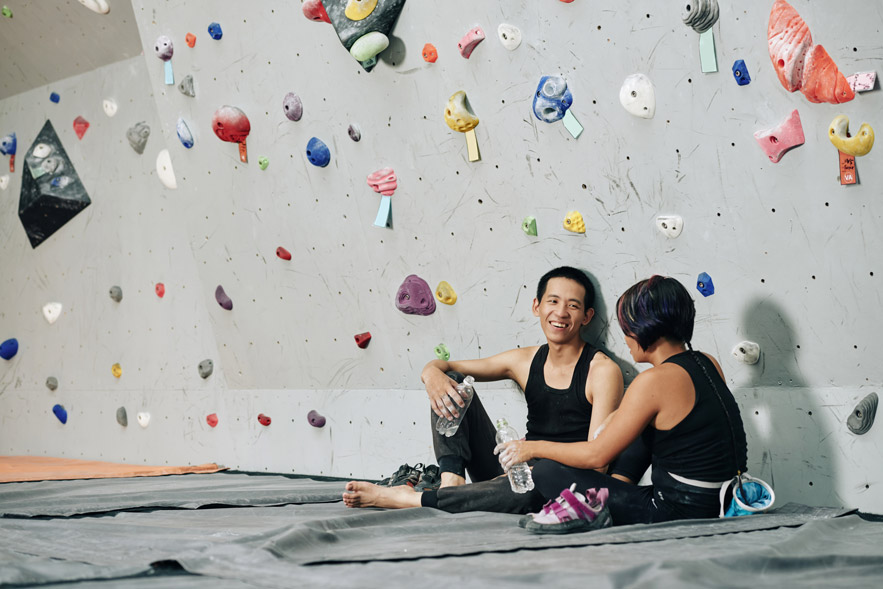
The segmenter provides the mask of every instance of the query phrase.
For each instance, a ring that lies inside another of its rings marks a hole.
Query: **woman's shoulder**
[[[679,365],[672,363],[664,363],[643,371],[634,379],[629,388],[647,392],[652,394],[661,389],[671,389],[671,387],[686,386],[692,382],[688,373]]]

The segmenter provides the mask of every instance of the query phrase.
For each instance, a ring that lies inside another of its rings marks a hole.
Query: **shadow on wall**
[[[746,367],[746,379],[733,388],[745,391],[736,397],[742,407],[743,420],[749,441],[749,468],[752,474],[772,483],[782,505],[788,501],[797,501],[813,505],[829,505],[840,501],[835,492],[836,469],[832,459],[834,450],[829,429],[822,417],[820,401],[812,392],[801,373],[792,323],[785,310],[778,302],[770,298],[748,300],[742,316],[744,339],[758,343],[761,349],[761,360],[755,365]]]
[[[596,296],[594,306],[595,313],[591,322],[581,330],[581,338],[599,348],[618,365],[623,373],[626,388],[639,372],[632,362],[619,357],[609,349],[609,343],[612,338],[623,336],[615,319],[615,311],[611,314],[606,303],[601,295],[601,289],[598,281],[592,273],[584,269],[580,268],[589,278],[595,288]]]

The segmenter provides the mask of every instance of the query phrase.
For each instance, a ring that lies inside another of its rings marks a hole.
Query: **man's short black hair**
[[[539,280],[537,291],[537,300],[541,302],[545,293],[549,280],[553,278],[565,278],[576,282],[582,286],[585,290],[584,303],[584,311],[593,308],[595,297],[595,290],[593,284],[583,270],[568,266],[562,266],[549,271]]]

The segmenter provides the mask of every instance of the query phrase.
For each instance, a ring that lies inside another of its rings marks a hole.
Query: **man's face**
[[[594,313],[593,309],[586,309],[584,304],[585,290],[578,282],[565,278],[557,277],[549,280],[541,301],[534,298],[533,307],[533,314],[540,318],[541,326],[548,341],[554,343],[566,343],[575,339],[579,339],[580,328],[589,323]]]

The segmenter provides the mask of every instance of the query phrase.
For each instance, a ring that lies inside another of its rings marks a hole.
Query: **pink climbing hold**
[[[305,0],[302,6],[303,14],[309,19],[316,22],[322,22],[331,23],[330,19],[325,8],[320,0]]]
[[[271,423],[271,418],[262,413],[258,415],[258,421],[264,426],[269,426]]]
[[[73,127],[77,136],[81,140],[90,125],[88,121],[81,116],[78,116],[73,123]]]
[[[163,283],[160,282],[155,284],[155,291],[156,295],[160,298],[163,298],[165,293],[165,288]]]
[[[458,43],[458,49],[462,57],[469,58],[477,45],[485,39],[485,35],[481,27],[477,26],[468,31]]]
[[[247,163],[247,156],[246,139],[250,132],[250,122],[248,118],[242,110],[236,107],[224,105],[214,113],[212,120],[212,128],[217,137],[223,141],[229,142],[238,143],[239,147],[240,160],[244,163]]]
[[[426,281],[415,275],[409,275],[405,279],[397,291],[396,295],[395,304],[398,309],[404,313],[426,316],[431,315],[436,310],[435,300],[433,291]]]
[[[313,427],[320,428],[324,427],[326,423],[326,418],[314,410],[311,410],[308,414],[308,421]]]
[[[367,348],[370,342],[372,336],[370,332],[365,332],[355,335],[354,338],[356,343],[359,348],[363,349]]]
[[[755,132],[754,136],[761,148],[773,163],[778,163],[787,151],[804,143],[805,139],[798,110],[794,109],[790,116],[776,127],[768,130]]]
[[[276,250],[276,254],[279,258],[287,261],[291,260],[292,257],[289,251],[283,247],[279,246]]]
[[[226,310],[232,310],[233,306],[233,303],[229,296],[226,294],[222,286],[218,285],[215,292],[215,297],[220,306]]]
[[[367,178],[367,183],[376,192],[385,196],[389,196],[393,195],[397,187],[397,179],[394,170],[388,167],[369,174]]]
[[[213,428],[217,426],[218,422],[218,417],[216,413],[213,413],[206,416],[206,421],[209,426]]]

